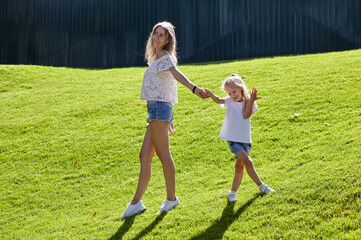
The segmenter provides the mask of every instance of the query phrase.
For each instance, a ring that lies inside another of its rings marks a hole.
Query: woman
[[[147,120],[149,124],[147,128],[140,153],[140,172],[137,190],[133,199],[127,206],[127,208],[122,216],[124,218],[138,214],[146,210],[141,200],[144,194],[149,182],[151,174],[151,166],[154,153],[156,153],[162,164],[166,184],[167,198],[158,212],[166,212],[181,204],[175,194],[175,166],[169,148],[168,129],[173,135],[175,132],[173,126],[173,105],[178,103],[177,92],[177,81],[190,89],[193,93],[202,98],[207,97],[203,89],[199,88],[189,81],[190,80],[177,69],[176,40],[174,26],[168,22],[160,22],[155,25],[148,39],[146,47],[145,57],[149,66],[145,72],[141,90],[141,99],[147,101],[147,106],[149,118]]]

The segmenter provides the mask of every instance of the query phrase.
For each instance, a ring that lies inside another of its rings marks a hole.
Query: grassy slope
[[[102,70],[91,70],[29,66],[0,66],[0,238],[43,239],[141,239],[226,239],[243,238],[252,239],[285,238],[299,239],[310,238],[361,238],[361,199],[361,155],[360,151],[361,117],[361,50],[344,52],[195,65],[179,66],[180,70],[199,86],[210,88],[218,95],[225,96],[220,87],[222,81],[231,73],[247,74],[246,85],[257,87],[263,99],[258,101],[259,110],[252,118],[252,137],[254,143],[251,154],[261,179],[278,191],[275,195],[260,197],[255,185],[246,174],[238,193],[240,199],[234,204],[228,204],[225,196],[232,182],[234,160],[225,142],[217,138],[225,112],[209,99],[201,101],[180,85],[178,91],[180,104],[174,107],[177,134],[171,137],[171,149],[177,170],[177,194],[182,203],[176,210],[164,215],[156,214],[166,195],[161,165],[158,159],[154,157],[152,178],[143,200],[148,209],[140,216],[126,220],[119,217],[134,194],[139,170],[138,155],[145,128],[146,111],[144,102],[139,99],[141,81],[145,68],[133,68]],[[301,114],[297,119],[295,113]]]

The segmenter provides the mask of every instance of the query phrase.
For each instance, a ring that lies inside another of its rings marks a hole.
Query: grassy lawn
[[[173,211],[163,215],[156,214],[166,195],[162,167],[158,158],[154,157],[151,182],[142,200],[148,210],[138,216],[125,220],[120,217],[135,192],[139,170],[138,156],[146,126],[146,104],[139,99],[142,79],[145,68],[133,68],[94,70],[15,65],[0,65],[0,239],[361,239],[361,234],[361,50],[343,52],[191,65],[182,65],[178,68],[198,86],[210,89],[219,96],[226,96],[220,87],[223,80],[232,73],[249,76],[245,80],[249,88],[256,87],[262,99],[257,101],[260,110],[252,117],[253,148],[250,155],[262,180],[278,192],[263,197],[246,173],[238,192],[238,201],[230,205],[225,197],[232,184],[235,160],[225,141],[217,138],[226,111],[209,99],[201,100],[180,84],[178,91],[180,104],[174,107],[176,135],[170,137],[171,150],[176,166],[177,195],[182,204]]]

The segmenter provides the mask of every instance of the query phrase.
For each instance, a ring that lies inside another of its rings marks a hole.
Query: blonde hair
[[[235,74],[231,74],[230,78],[229,76],[223,83],[222,85],[223,91],[226,86],[234,87],[238,87],[241,88],[241,91],[243,95],[246,102],[250,99],[250,95],[248,89],[243,80],[243,79],[247,77],[245,76],[240,77],[239,75]],[[255,101],[253,104],[253,108],[257,108],[257,105]]]
[[[169,43],[165,45],[164,50],[168,51],[174,63],[177,65],[178,62],[176,50],[177,46],[176,47],[177,43],[175,33],[175,28],[170,22],[164,21],[165,22],[160,22],[156,24],[153,28],[152,32],[150,34],[146,44],[145,56],[145,60],[146,60],[148,65],[155,61],[157,56],[156,55],[155,48],[153,45],[153,40],[152,42],[153,35],[155,31],[158,27],[162,27],[165,31],[166,35],[167,38],[168,36]]]

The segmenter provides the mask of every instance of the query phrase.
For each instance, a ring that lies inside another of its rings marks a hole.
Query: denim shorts
[[[229,148],[234,155],[237,155],[240,151],[244,150],[247,154],[248,156],[251,150],[252,144],[250,143],[243,143],[237,142],[227,141],[229,146]]]
[[[172,123],[174,114],[172,104],[167,102],[152,101],[148,101],[147,105],[148,117],[147,122],[149,123],[153,120],[167,121],[170,125]]]

